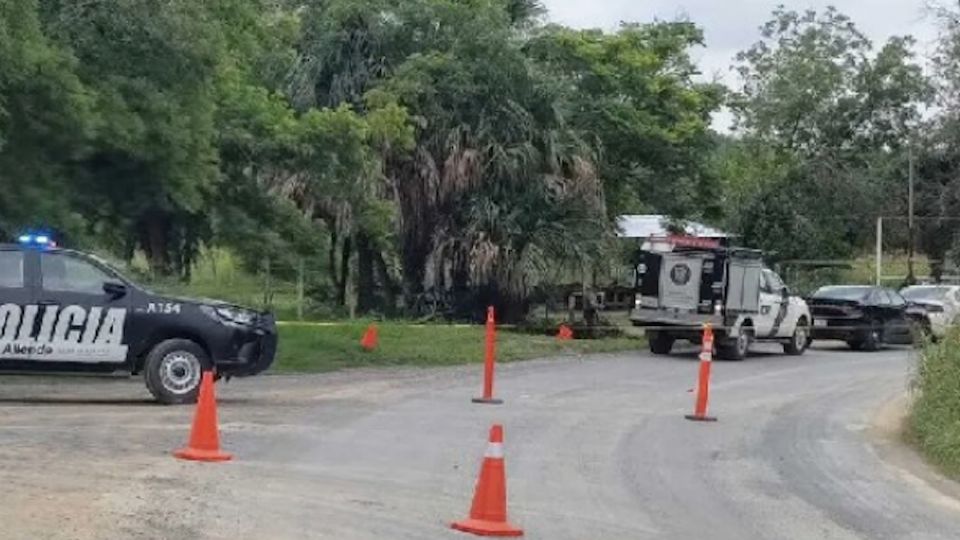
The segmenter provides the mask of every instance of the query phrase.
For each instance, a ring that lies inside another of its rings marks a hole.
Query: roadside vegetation
[[[546,290],[569,285],[600,285],[627,262],[613,238],[616,215],[659,212],[677,221],[698,220],[739,235],[742,244],[767,250],[774,260],[851,260],[871,252],[875,217],[905,215],[907,164],[915,163],[918,249],[934,261],[960,260],[957,185],[960,167],[958,14],[948,8],[937,14],[944,30],[928,71],[910,35],[871,43],[848,17],[832,8],[804,12],[778,7],[756,34],[756,43],[729,60],[740,77],[728,85],[705,81],[693,59],[708,42],[696,20],[629,21],[614,29],[580,29],[554,24],[538,0],[409,0],[224,0],[219,2],[119,0],[84,3],[43,0],[0,1],[0,234],[5,240],[28,228],[51,231],[62,245],[95,251],[140,267],[159,288],[275,308],[284,319],[356,316],[421,318],[441,303],[442,319],[479,320],[486,304],[495,304],[504,321],[523,322]],[[726,106],[734,119],[730,134],[714,131],[711,119]],[[905,248],[904,228],[891,221],[888,250]],[[243,271],[229,275],[221,260]]]
[[[913,384],[913,400],[906,433],[908,440],[915,444],[927,459],[955,478],[960,478],[960,329],[954,328],[947,337],[935,344],[928,344],[923,350]]]
[[[380,345],[372,352],[363,351],[359,342],[370,321],[357,321],[346,323],[288,323],[280,326],[280,346],[277,359],[272,372],[323,372],[355,367],[374,367],[408,365],[417,366],[442,366],[482,362],[484,358],[484,327],[472,325],[444,325],[440,324],[420,325],[397,322],[378,322]],[[499,331],[497,335],[497,362],[508,362],[528,359],[605,352],[640,350],[646,346],[641,338],[629,337],[560,341],[551,335]]]

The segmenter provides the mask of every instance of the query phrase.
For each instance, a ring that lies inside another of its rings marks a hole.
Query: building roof
[[[640,238],[645,239],[672,236],[667,227],[671,219],[663,215],[622,215],[617,218],[618,238]],[[685,233],[689,236],[704,238],[728,238],[732,235],[706,225],[690,221],[684,221]]]

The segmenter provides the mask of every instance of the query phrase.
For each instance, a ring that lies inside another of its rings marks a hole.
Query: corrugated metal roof
[[[666,226],[671,220],[665,215],[622,215],[617,218],[618,236],[622,238],[639,238],[664,237],[670,234]],[[720,230],[695,222],[685,221],[685,231],[687,235],[702,238],[727,238],[732,236]]]

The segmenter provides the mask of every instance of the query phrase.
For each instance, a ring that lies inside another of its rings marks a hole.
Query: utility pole
[[[882,269],[883,241],[882,243],[883,235],[883,218],[878,216],[876,226],[876,286],[882,286]]]
[[[912,145],[908,146],[908,228],[909,232],[908,245],[908,269],[907,284],[911,285],[915,283],[914,261],[915,251],[915,236],[914,201],[914,157]]]

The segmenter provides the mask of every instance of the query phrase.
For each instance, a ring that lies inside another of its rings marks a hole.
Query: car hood
[[[911,307],[923,308],[934,307],[945,308],[946,304],[944,302],[933,300],[917,300],[915,301],[908,301]]]
[[[164,296],[161,300],[185,304],[190,304],[199,306],[224,307],[237,308],[252,311],[258,311],[258,310],[232,303],[220,300],[207,298],[199,298],[175,296]]]

